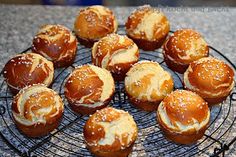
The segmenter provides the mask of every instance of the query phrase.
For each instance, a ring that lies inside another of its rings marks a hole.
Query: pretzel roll
[[[53,63],[50,61],[39,55],[34,53],[28,52],[29,53],[25,53],[17,55],[8,61],[5,66],[3,70],[3,75],[9,87],[13,94],[19,93],[17,92],[26,86],[40,83],[45,85],[48,86],[50,85],[53,79],[54,72]]]
[[[101,38],[106,36],[107,34],[114,33],[117,31],[118,25],[117,21],[113,13],[110,9],[103,6],[95,5],[94,6],[90,6],[81,10],[80,11],[76,18],[74,25],[74,31],[78,39],[81,44],[86,46],[87,47],[92,47],[94,42],[98,41]]]
[[[78,113],[83,114],[89,114],[93,113],[97,110],[103,108],[108,105],[113,96],[115,90],[115,86],[114,81],[110,73],[110,72],[105,69],[100,68],[96,66],[90,65],[82,65],[84,66],[77,67],[67,79],[64,90],[65,90],[65,95],[67,99],[72,110]]]
[[[142,61],[137,63],[129,70],[125,79],[125,89],[131,103],[135,106],[143,110],[148,111],[152,111],[157,109],[158,105],[162,100],[165,96],[173,90],[174,84],[173,80],[170,74],[161,67],[157,62],[147,61]]]
[[[110,71],[112,74],[115,80],[120,81],[124,80],[125,75],[130,68],[134,63],[138,62],[139,56],[139,51],[137,45],[130,39],[126,36],[122,36],[117,34],[111,34],[105,37],[104,37],[94,44],[93,48],[92,49],[92,61],[94,65],[104,68]]]
[[[216,104],[221,102],[226,99],[234,87],[235,83],[234,78],[234,72],[232,68],[228,65],[222,61],[212,57],[207,57],[200,59],[191,63],[189,67],[184,74],[184,84],[186,89],[196,92],[198,94],[208,102],[211,104]]]
[[[164,59],[169,68],[180,73],[184,73],[188,67],[190,63],[201,58],[206,57],[209,55],[209,48],[207,44],[200,34],[194,30],[190,29],[180,29],[175,32],[168,38],[163,47],[163,49]]]
[[[75,58],[77,49],[77,40],[76,38],[69,29],[61,25],[45,25],[40,28],[40,29],[34,38],[32,48],[33,52],[40,54],[53,62],[56,68],[68,66],[72,64]]]
[[[110,107],[108,107],[103,109],[99,110],[91,116],[85,124],[84,129],[84,137],[87,147],[95,156],[100,157],[127,157],[130,153],[137,137],[138,129],[136,124],[132,116],[127,112]]]
[[[201,138],[202,138],[210,120],[210,111],[206,102],[198,95],[190,91],[182,90],[176,90],[165,97],[163,101],[160,104],[157,111],[157,118],[160,126],[165,136],[170,140],[177,143],[182,144],[190,144],[194,143]]]
[[[63,115],[64,107],[62,100],[58,94],[54,91],[41,84],[35,84],[37,85],[28,86],[23,89],[15,96],[13,100],[12,107],[13,118],[16,125],[20,131],[29,137],[39,137],[47,134],[52,131],[59,126],[59,124]]]
[[[166,38],[168,34],[170,29],[169,22],[165,15],[159,10],[153,8],[148,5],[143,5],[145,6],[140,7],[136,10],[129,16],[125,25],[127,34],[138,46],[141,49],[149,51],[154,50],[161,47]]]

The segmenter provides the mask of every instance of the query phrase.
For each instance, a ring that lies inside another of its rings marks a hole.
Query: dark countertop
[[[80,8],[76,7],[48,6],[35,6],[27,5],[23,6],[9,5],[0,5],[0,68],[1,70],[10,57],[24,50],[30,46],[33,37],[40,25],[47,24],[61,24],[66,26],[71,29],[73,28],[73,24],[75,17]],[[198,30],[205,38],[210,45],[216,48],[232,61],[232,63],[236,64],[236,42],[235,44],[236,36],[236,8],[160,8],[167,16],[170,21],[171,26],[171,30],[175,30],[179,28],[192,28]],[[134,7],[113,7],[112,9],[118,19],[119,24],[123,24]],[[15,156],[14,152],[8,148],[4,142],[0,139],[0,156]],[[230,156],[236,156],[236,143],[234,143],[233,148],[226,153]],[[231,132],[230,136],[233,137],[236,133]],[[234,123],[233,130],[236,130],[236,126]]]

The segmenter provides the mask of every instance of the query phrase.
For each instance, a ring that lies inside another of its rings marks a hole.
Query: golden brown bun
[[[108,8],[102,6],[97,5],[93,6],[92,6],[82,9],[77,16],[74,25],[74,29],[75,33],[78,38],[79,42],[87,47],[92,47],[94,42],[98,41],[101,38],[106,36],[107,34],[114,33],[117,31],[118,24],[114,15],[112,11]]]
[[[40,83],[44,84],[48,87],[50,85],[53,79],[54,72],[53,63],[49,61],[43,57],[37,54],[29,52],[17,55],[8,61],[5,66],[3,71],[3,75],[9,87],[13,94],[17,94],[21,89],[29,85],[37,84]]]
[[[171,69],[180,73],[184,73],[188,67],[190,63],[201,58],[206,57],[209,55],[209,48],[207,44],[200,34],[197,32],[191,29],[180,29],[175,32],[168,38],[163,47],[163,49],[164,59],[166,63]]]
[[[211,104],[214,104],[219,103],[226,99],[227,96],[229,95],[233,88],[235,83],[234,78],[234,72],[232,68],[228,65],[222,61],[212,57],[206,57],[193,62],[192,62],[187,70],[184,74],[184,82],[185,88],[195,92]]]
[[[75,58],[77,49],[77,40],[75,36],[73,35],[69,29],[61,25],[45,25],[40,28],[40,29],[36,35],[33,40],[32,51],[36,53],[40,54],[49,60],[51,60],[56,68],[68,66],[72,64]]]
[[[135,106],[143,110],[148,111],[152,111],[157,109],[158,105],[162,100],[165,96],[173,90],[174,84],[173,80],[170,74],[161,67],[157,62],[147,61],[141,61],[137,63],[129,70],[125,79],[125,89],[131,103]]]
[[[57,128],[61,120],[63,113],[64,109],[64,105],[61,98],[60,97],[56,92],[51,89],[50,89],[43,85],[38,84],[36,85],[28,86],[23,89],[14,97],[12,105],[12,110],[14,121],[17,126],[19,130],[27,136],[32,137],[38,137],[43,136],[47,134]]]
[[[113,96],[115,90],[115,86],[114,81],[109,71],[106,70],[93,65],[82,65],[84,66],[77,67],[68,78],[65,84],[65,95],[67,99],[72,110],[78,113],[83,114],[89,114],[93,113],[97,110],[106,107],[109,103]]]
[[[127,21],[125,25],[127,34],[138,46],[141,49],[149,51],[154,50],[161,47],[161,46],[165,40],[168,34],[170,29],[169,22],[165,15],[159,10],[152,8],[148,5],[147,5],[140,7],[136,10],[129,16]]]
[[[92,49],[92,63],[97,66],[104,68],[110,71],[112,74],[115,80],[120,81],[124,80],[125,75],[132,65],[138,61],[139,57],[139,51],[137,46],[132,40],[125,36],[123,36],[116,34],[111,34],[101,39],[96,43],[94,45]]]
[[[99,110],[90,117],[86,123],[84,127],[84,136],[86,144],[88,148],[95,156],[102,157],[126,157],[130,154],[133,145],[137,137],[138,129],[136,124],[131,115],[127,112],[110,107],[108,107],[103,109]]]
[[[165,97],[158,107],[157,114],[157,118],[160,126],[164,133],[166,137],[174,142],[181,144],[191,144],[195,142],[203,136],[208,124],[210,120],[210,111],[206,102],[197,94],[190,91],[182,90],[176,90]]]

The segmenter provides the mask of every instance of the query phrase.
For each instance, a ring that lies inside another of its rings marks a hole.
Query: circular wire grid
[[[26,156],[92,156],[85,146],[83,136],[83,127],[88,117],[74,113],[69,107],[64,95],[64,86],[65,80],[76,66],[91,63],[91,49],[79,45],[77,55],[74,64],[69,67],[55,70],[54,80],[51,87],[54,90],[59,93],[63,100],[65,105],[64,117],[59,127],[48,135],[41,138],[28,138],[20,133],[17,129],[12,119],[11,106],[13,96],[9,90],[5,81],[4,80],[2,74],[0,77],[0,134],[10,147],[16,151],[19,155]],[[213,155],[225,149],[224,147],[226,142],[230,142],[228,138],[232,139],[233,133],[232,128],[235,121],[235,110],[233,106],[236,102],[236,88],[234,87],[233,91],[229,97],[220,105],[211,107],[211,121],[209,127],[205,133],[203,138],[195,144],[189,146],[179,145],[167,140],[163,135],[156,120],[156,112],[146,112],[136,109],[128,102],[127,97],[124,91],[124,86],[123,82],[116,82],[116,91],[110,106],[127,111],[134,117],[139,129],[138,137],[133,148],[132,157],[139,156],[188,156],[201,155],[206,156]],[[182,75],[169,69],[164,62],[160,49],[153,52],[149,52],[140,50],[140,60],[150,60],[158,62],[165,70],[169,71],[174,79],[175,89],[183,89],[182,79]],[[229,64],[236,70],[234,65],[227,58],[214,48],[210,47],[210,55],[211,55],[225,61]],[[117,34],[125,34],[124,26],[120,26]]]

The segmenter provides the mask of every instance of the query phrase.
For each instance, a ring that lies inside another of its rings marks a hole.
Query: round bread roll
[[[62,100],[58,94],[54,91],[52,90],[43,85],[37,84],[36,85],[28,86],[23,89],[15,96],[13,100],[12,107],[13,118],[15,123],[20,131],[29,137],[39,137],[45,135],[52,131],[59,126],[61,119],[63,115],[64,107]]]
[[[228,65],[222,61],[212,57],[206,57],[193,62],[192,62],[184,74],[184,84],[186,89],[196,92],[198,94],[210,104],[216,104],[221,102],[226,99],[234,87],[235,83],[234,78],[234,72],[232,68]]]
[[[39,83],[44,84],[48,87],[50,85],[53,79],[54,73],[53,63],[49,61],[43,57],[37,54],[29,52],[17,55],[8,61],[5,66],[3,70],[3,75],[9,87],[13,94],[14,94],[18,93],[21,89],[29,85],[37,84]]]
[[[206,57],[209,55],[209,48],[207,44],[200,34],[197,32],[191,29],[180,29],[175,32],[168,38],[163,47],[163,49],[164,59],[169,68],[180,73],[184,73],[188,67],[190,63],[201,58]]]
[[[135,106],[143,110],[148,111],[152,111],[157,109],[158,105],[162,100],[165,96],[173,90],[174,84],[173,80],[170,74],[161,67],[157,62],[147,61],[141,61],[137,63],[129,70],[125,79],[125,89],[131,103]]]
[[[117,31],[118,25],[117,21],[113,13],[110,9],[103,6],[96,5],[94,6],[90,6],[81,10],[80,11],[76,18],[74,25],[74,31],[78,39],[81,44],[86,46],[87,47],[92,47],[94,43],[95,42],[99,40],[101,38],[106,36],[107,34],[114,33]]]
[[[165,15],[159,10],[153,8],[148,5],[143,5],[145,6],[140,7],[136,10],[129,16],[127,21],[125,25],[127,34],[138,46],[141,49],[149,51],[154,50],[161,47],[167,36],[169,32],[170,28],[169,22]]]
[[[130,68],[134,63],[138,62],[139,56],[139,51],[137,45],[130,39],[126,36],[122,36],[117,34],[111,34],[105,37],[104,37],[94,44],[93,48],[92,49],[92,63],[97,66],[104,68],[110,71],[112,74],[115,80],[120,81],[124,80],[125,75]]]
[[[89,114],[93,113],[97,110],[106,107],[109,103],[113,96],[115,90],[115,86],[114,81],[110,72],[105,69],[100,68],[96,66],[90,65],[82,65],[84,66],[77,67],[71,74],[66,81],[64,91],[65,89],[65,95],[67,99],[72,110],[78,113],[83,114]]]
[[[40,28],[40,29],[36,35],[33,40],[32,51],[36,53],[40,54],[49,60],[51,60],[56,68],[68,66],[72,64],[75,58],[77,49],[77,40],[76,38],[69,29],[61,25],[45,25]]]
[[[138,129],[136,124],[132,116],[127,112],[110,107],[109,107],[99,110],[91,116],[85,124],[84,129],[84,137],[86,144],[88,148],[95,156],[100,157],[127,157],[130,153],[137,137]]]
[[[190,144],[194,143],[201,138],[202,138],[210,120],[210,111],[206,102],[198,95],[190,91],[182,90],[176,90],[165,97],[158,107],[157,114],[157,118],[160,126],[165,136],[170,140],[177,143],[182,144]]]

